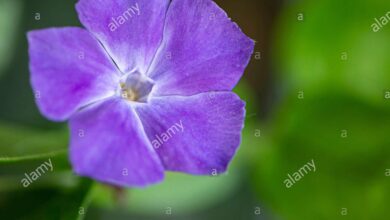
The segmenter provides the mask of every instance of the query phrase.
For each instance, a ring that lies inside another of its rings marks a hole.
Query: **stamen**
[[[121,82],[120,85],[121,94],[122,98],[129,100],[127,101],[142,102],[147,102],[148,97],[152,89],[154,84],[152,80],[145,76],[137,72],[133,73],[132,73],[127,76],[125,82]]]

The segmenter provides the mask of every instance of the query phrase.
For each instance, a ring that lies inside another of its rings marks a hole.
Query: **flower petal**
[[[113,94],[118,85],[119,75],[116,67],[100,45],[87,31],[80,28],[55,28],[36,31],[32,31],[28,33],[31,79],[31,83],[34,90],[38,106],[43,115],[53,120],[65,120],[79,108],[93,102]]]
[[[79,18],[83,25],[99,39],[115,61],[122,72],[128,72],[136,70],[145,73],[151,62],[161,42],[165,16],[170,0],[80,0],[76,6],[79,16]]]
[[[91,177],[100,181],[122,186],[139,187],[145,186],[162,180],[164,176],[162,165],[156,153],[152,147],[135,112],[127,102],[119,98],[117,99],[111,99],[98,104],[93,105],[76,114],[70,119],[71,139],[71,144],[70,149],[73,168],[78,174]]]
[[[178,96],[154,97],[145,105],[137,105],[136,110],[141,119],[146,132],[153,146],[157,151],[164,165],[167,170],[184,172],[192,174],[210,174],[225,172],[240,143],[245,111],[243,101],[240,100],[238,96],[230,92],[213,92],[200,94],[188,97]]]
[[[229,19],[224,11],[220,8],[211,0],[173,0],[168,10],[164,32],[163,42],[151,67],[148,72],[149,77],[156,81],[155,95],[191,95],[203,92],[212,91],[230,91],[235,85],[243,74],[244,70],[248,63],[254,47],[254,42],[241,32],[238,26]]]

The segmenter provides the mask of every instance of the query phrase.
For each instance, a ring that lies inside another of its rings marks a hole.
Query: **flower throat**
[[[143,75],[138,72],[134,72],[126,76],[124,80],[120,82],[120,93],[122,98],[128,100],[128,101],[146,103],[148,100],[149,95],[153,88],[154,84],[152,80],[146,76]]]

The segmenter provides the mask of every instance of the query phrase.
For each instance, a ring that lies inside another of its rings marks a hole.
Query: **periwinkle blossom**
[[[115,185],[131,187],[143,187],[163,180],[165,171],[182,172],[195,175],[208,175],[224,173],[240,144],[245,112],[245,103],[231,91],[241,77],[252,53],[254,44],[227,16],[225,12],[210,0],[80,0],[76,5],[79,18],[85,29],[77,27],[53,28],[28,32],[31,80],[33,90],[41,95],[35,100],[42,114],[53,121],[62,121],[69,120],[70,134],[70,159],[73,169],[77,174]],[[179,122],[183,129],[178,131]],[[156,138],[160,139],[157,145]]]

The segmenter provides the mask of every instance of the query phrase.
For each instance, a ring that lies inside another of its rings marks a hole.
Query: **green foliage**
[[[113,208],[121,205],[123,209],[129,212],[152,216],[161,216],[171,209],[172,213],[179,214],[183,214],[198,211],[219,203],[225,199],[229,198],[235,190],[240,182],[237,170],[232,170],[229,174],[216,177],[203,177],[174,173],[167,173],[165,181],[160,184],[143,189],[131,189],[123,191],[115,198],[115,191],[112,187],[101,185],[97,185],[94,190],[94,204],[100,207]]]
[[[44,157],[57,154],[62,152],[67,149],[67,142],[68,136],[66,130],[55,130],[51,131],[39,130],[31,129],[26,127],[15,125],[8,123],[0,122],[0,147],[1,151],[0,156],[0,163],[8,161],[9,162],[20,160],[29,159],[33,159],[40,156]]]
[[[21,9],[21,2],[18,0],[11,0],[13,1],[5,0],[0,0],[0,59],[0,76],[3,72],[3,68],[7,65],[14,53],[14,49],[13,47],[15,43],[15,37],[18,26],[20,19]]]
[[[286,10],[280,21],[276,44],[277,50],[274,62],[283,74],[281,77],[291,90],[300,91],[310,91],[308,95],[312,96],[316,93],[327,93],[331,90],[338,90],[375,105],[385,106],[384,97],[384,91],[390,89],[390,63],[388,59],[390,52],[390,44],[388,40],[390,33],[390,23],[378,32],[374,32],[371,26],[376,19],[386,15],[390,6],[390,2],[381,0],[369,1],[345,1],[331,0],[315,2],[305,1]],[[298,14],[303,14],[303,21],[297,19]]]
[[[279,85],[285,85],[284,97],[273,117],[268,145],[259,150],[260,157],[253,164],[255,185],[263,199],[278,213],[289,220],[300,219],[376,219],[385,219],[388,214],[387,206],[390,202],[390,177],[386,175],[386,170],[390,168],[390,141],[389,137],[390,127],[390,99],[385,99],[385,93],[390,87],[390,64],[387,59],[390,55],[390,26],[385,26],[378,32],[374,32],[371,27],[375,17],[384,16],[390,7],[389,1],[345,1],[331,0],[311,2],[307,1],[286,10],[280,21],[277,44],[279,49],[275,55],[275,62],[282,73],[279,79]],[[290,188],[286,187],[284,181],[288,174],[296,171],[311,159],[317,164],[317,171],[308,174]],[[303,13],[304,20],[296,20],[298,13]]]
[[[0,130],[0,219],[75,219],[79,216],[78,212],[81,205],[90,186],[91,181],[76,177],[69,172],[70,168],[67,156],[67,133],[62,130],[56,131],[38,131],[19,126],[1,123]],[[40,177],[25,188],[22,184],[23,178],[38,167],[49,158],[53,166],[53,172],[44,173]],[[84,212],[86,213],[86,206]]]
[[[389,155],[390,155],[388,132],[390,128],[390,116],[387,111],[369,106],[350,97],[339,96],[318,96],[314,99],[306,99],[302,101],[291,100],[285,107],[293,111],[281,112],[272,134],[272,146],[265,146],[266,150],[262,150],[260,159],[255,162],[256,185],[262,196],[278,211],[290,219],[379,219],[387,213],[386,205],[389,201],[390,191],[389,178],[385,176],[386,169],[390,167]],[[310,173],[290,188],[286,188],[284,181],[289,173],[296,171],[312,158],[316,162],[317,172]],[[349,214],[345,216],[340,215],[342,208],[347,208]]]
[[[70,220],[81,219],[86,215],[87,209],[87,204],[85,199],[91,186],[91,180],[77,178],[71,175],[62,175],[61,178],[56,181],[62,181],[71,179],[72,185],[58,187],[50,186],[52,187],[32,188],[34,189],[27,188],[23,190],[0,192],[0,219],[16,219],[20,220],[25,219],[31,220],[52,219]]]

